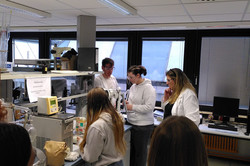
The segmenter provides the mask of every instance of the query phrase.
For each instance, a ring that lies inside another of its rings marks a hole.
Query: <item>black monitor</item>
[[[213,107],[213,115],[218,116],[223,116],[223,123],[227,123],[228,122],[230,117],[238,117],[239,101],[240,100],[236,98],[232,98],[222,97],[214,96]]]

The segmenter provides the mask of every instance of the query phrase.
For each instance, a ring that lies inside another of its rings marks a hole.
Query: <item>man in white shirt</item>
[[[94,83],[94,87],[99,87],[108,90],[108,89],[112,89],[119,90],[120,88],[116,79],[112,74],[114,67],[114,61],[110,58],[106,58],[102,60],[102,66],[103,74],[98,75],[100,76],[95,77]],[[111,100],[111,104],[112,103],[114,107],[116,107],[118,103],[117,104],[116,98],[113,97]]]
[[[110,58],[106,58],[102,60],[102,66],[103,74],[101,74],[95,78],[94,85],[94,87],[98,87],[106,89],[120,89],[118,83],[116,79],[112,74],[114,67],[114,61]]]

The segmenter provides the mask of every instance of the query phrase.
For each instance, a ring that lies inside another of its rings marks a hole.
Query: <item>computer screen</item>
[[[214,96],[213,107],[213,115],[219,116],[230,117],[237,117],[238,115],[239,103],[239,99],[235,98],[231,98],[223,97]]]

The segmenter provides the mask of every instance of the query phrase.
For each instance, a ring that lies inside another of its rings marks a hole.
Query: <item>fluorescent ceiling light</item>
[[[49,17],[51,17],[51,14],[47,12],[40,10],[27,6],[14,2],[5,0],[0,0],[0,7],[8,8],[8,9],[19,12],[25,14],[30,15],[36,17],[44,18]]]
[[[134,8],[123,1],[121,0],[99,0],[99,2],[100,2],[113,9],[114,9],[119,12],[126,15],[135,15],[137,14],[137,10],[135,9]]]

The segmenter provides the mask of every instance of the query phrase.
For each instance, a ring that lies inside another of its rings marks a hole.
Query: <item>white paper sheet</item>
[[[49,77],[42,77],[40,78],[26,78],[27,84],[27,89],[30,102],[35,102],[37,101],[39,96],[51,96],[51,78]]]

